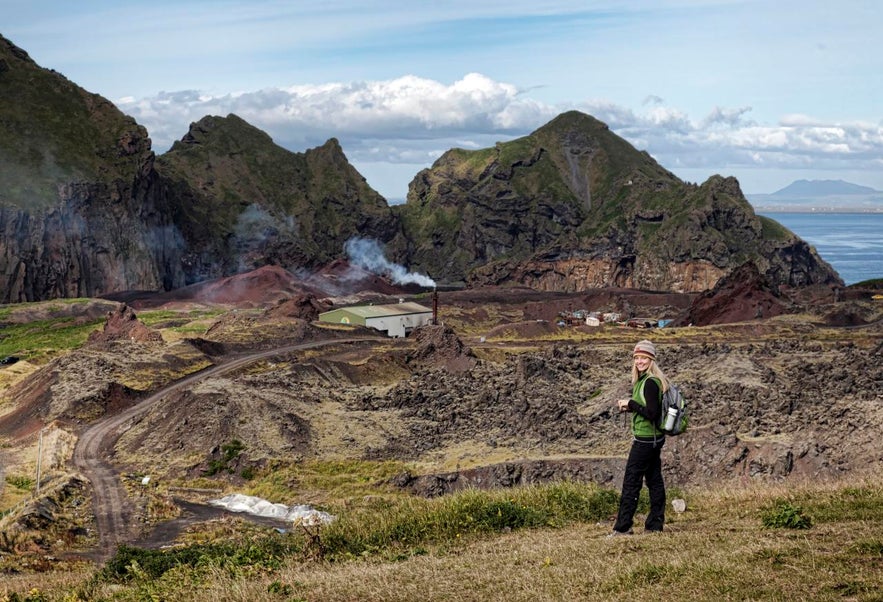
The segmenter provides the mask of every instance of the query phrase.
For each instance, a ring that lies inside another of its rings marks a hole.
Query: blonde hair
[[[650,375],[659,379],[662,387],[662,392],[669,390],[669,380],[653,358],[649,358],[651,363],[647,370]],[[634,386],[638,381],[640,377],[640,374],[633,360],[632,367],[632,385]]]

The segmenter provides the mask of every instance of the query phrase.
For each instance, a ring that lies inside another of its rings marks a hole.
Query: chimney
[[[438,325],[438,300],[437,287],[434,287],[432,298],[432,325]]]

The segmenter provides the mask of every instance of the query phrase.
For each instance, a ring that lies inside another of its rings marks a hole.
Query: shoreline
[[[752,206],[756,213],[766,212],[777,213],[816,214],[824,213],[825,214],[883,214],[883,208],[861,208],[839,207],[796,207],[774,206]]]

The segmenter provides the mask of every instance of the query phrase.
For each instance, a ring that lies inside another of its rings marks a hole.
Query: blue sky
[[[162,153],[202,116],[234,113],[270,134],[276,143],[298,153],[336,136],[352,164],[389,200],[404,199],[410,180],[449,147],[482,148],[529,133],[565,110],[576,109],[591,114],[686,181],[701,182],[714,173],[738,178],[745,193],[773,192],[798,179],[840,179],[883,190],[883,5],[876,0],[815,1],[633,0],[612,1],[432,0],[214,1],[0,0],[0,33],[28,52],[39,65],[58,71],[83,88],[106,97],[148,129],[156,152]]]

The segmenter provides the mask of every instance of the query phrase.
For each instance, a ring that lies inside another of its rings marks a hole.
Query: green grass
[[[45,314],[64,313],[63,305],[72,305],[88,302],[88,299],[60,299],[49,302],[0,306],[0,357],[17,356],[35,363],[41,363],[51,358],[80,347],[86,342],[91,332],[101,328],[105,322],[104,316],[83,322],[82,317],[68,316],[46,318],[23,323],[15,322],[14,314],[40,305],[47,306],[41,309]],[[183,334],[204,334],[205,326],[198,321],[213,318],[221,314],[222,310],[194,310],[185,312],[158,310],[139,313],[137,318],[148,327],[165,327]]]
[[[278,570],[285,558],[304,555],[330,562],[338,562],[375,557],[379,559],[400,561],[408,557],[426,554],[428,545],[462,545],[478,536],[529,528],[559,528],[579,522],[597,521],[615,512],[619,497],[613,491],[588,485],[561,483],[555,485],[491,492],[468,491],[437,499],[407,498],[387,502],[342,515],[329,526],[313,531],[310,537],[304,537],[296,530],[286,537],[278,533],[207,544],[197,544],[164,551],[122,546],[85,587],[89,591],[99,583],[131,584],[138,590],[171,572],[186,568],[205,573],[217,567],[234,576]]]
[[[196,321],[215,318],[223,314],[225,311],[218,309],[198,309],[187,311],[155,310],[141,312],[137,314],[139,320],[147,326],[152,327],[169,323],[177,323],[181,325]]]
[[[764,216],[758,215],[762,228],[762,235],[764,239],[779,241],[785,240],[793,234],[784,226],[778,222],[770,218]]]
[[[883,278],[877,278],[873,279],[870,279],[859,282],[852,285],[851,286],[858,288],[883,289]]]
[[[5,324],[0,335],[0,356],[17,356],[38,363],[62,353],[82,346],[86,341],[90,333],[100,327],[104,322],[103,318],[80,324],[75,317],[62,317],[35,321],[25,324]]]
[[[234,473],[233,469],[228,464],[236,459],[242,452],[245,448],[244,444],[237,439],[233,439],[232,441],[221,446],[221,450],[222,454],[220,458],[211,460],[205,472],[206,476],[213,476],[221,472]]]
[[[322,540],[324,557],[335,560],[358,558],[375,555],[389,557],[391,552],[397,559],[402,554],[422,550],[424,545],[456,542],[476,535],[506,532],[518,529],[543,527],[558,528],[577,522],[597,521],[616,512],[618,497],[614,491],[585,485],[563,483],[544,487],[529,487],[506,491],[467,491],[437,499],[410,498],[357,512],[345,514],[324,530]]]
[[[34,480],[29,477],[18,475],[6,475],[5,480],[8,484],[22,491],[31,491],[34,487]]]
[[[383,486],[394,476],[407,470],[406,464],[391,461],[373,462],[358,460],[336,460],[328,461],[313,460],[304,462],[292,463],[274,462],[262,470],[255,472],[245,493],[273,501],[288,499],[291,495],[292,490],[296,490],[302,495],[308,492],[310,499],[325,503],[333,500],[356,499],[365,496],[390,493],[392,487]]]
[[[303,550],[303,542],[295,538],[281,537],[276,534],[253,539],[187,546],[166,551],[145,549],[129,546],[122,546],[97,575],[95,580],[116,583],[135,582],[156,579],[179,567],[200,568],[204,569],[221,567],[233,574],[240,573],[244,568],[247,572],[272,570],[279,568],[283,559]]]
[[[771,506],[764,510],[762,517],[763,526],[769,528],[808,529],[812,526],[812,519],[804,513],[803,507],[784,500],[776,500]]]
[[[642,535],[640,527],[647,500],[641,496],[635,536],[607,539],[619,498],[616,491],[585,485],[562,483],[485,492],[472,490],[436,499],[382,498],[337,512],[337,520],[329,526],[280,533],[249,523],[219,523],[216,540],[165,550],[122,548],[103,568],[78,573],[78,581],[69,574],[44,575],[35,591],[32,578],[9,576],[0,591],[41,600],[192,600],[196,590],[200,599],[227,602],[253,600],[544,600],[607,600],[652,601],[676,595],[684,600],[880,600],[883,574],[883,486],[874,481],[831,484],[721,486],[687,493],[671,487],[668,498],[683,497],[689,502],[685,514],[669,511],[664,534]],[[812,516],[812,524],[803,529],[764,527],[763,517],[771,511],[784,516]],[[358,465],[331,462],[322,469],[330,476],[359,473]]]

